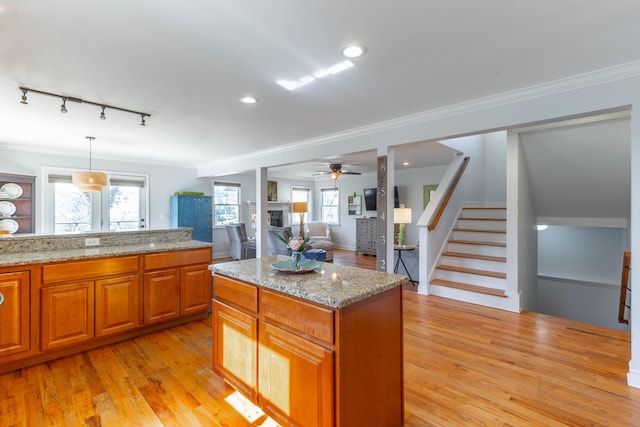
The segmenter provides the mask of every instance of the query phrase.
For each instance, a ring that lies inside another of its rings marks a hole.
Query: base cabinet
[[[41,350],[49,350],[89,340],[94,337],[94,281],[87,281],[78,283],[50,286],[41,289]]]
[[[140,326],[139,293],[139,283],[137,274],[119,277],[99,280],[95,281],[95,336],[100,337],[127,331],[136,328]]]
[[[213,370],[245,396],[257,404],[280,425],[313,427],[370,425],[389,426],[403,426],[402,347],[402,309],[401,288],[397,287],[339,309],[333,309],[218,274],[214,274],[213,327]]]
[[[284,329],[265,323],[261,323],[260,334],[259,371],[259,403],[271,416],[281,423],[312,427],[333,426],[334,352]]]
[[[144,274],[144,323],[148,324],[166,321],[179,317],[180,313],[180,277],[178,269],[169,269]]]
[[[30,333],[31,329],[30,314],[30,271],[0,273],[0,292],[4,298],[4,302],[0,308],[0,358],[14,354],[30,350]]]

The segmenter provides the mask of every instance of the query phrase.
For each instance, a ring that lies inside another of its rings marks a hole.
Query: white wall
[[[622,261],[623,253],[626,248],[626,229],[585,227],[549,226],[545,231],[538,231],[538,312],[623,330],[627,329],[626,325],[619,324],[617,320]]]
[[[201,191],[210,196],[209,178],[198,178],[196,168],[185,168],[99,159],[93,158],[93,165],[95,170],[111,172],[149,174],[150,213],[147,222],[149,229],[164,229],[169,228],[169,219],[170,197],[177,191]],[[69,168],[86,169],[88,165],[88,159],[83,157],[64,156],[49,154],[44,154],[0,148],[0,172],[37,176],[36,187],[38,207],[42,205],[42,197],[44,193],[41,189],[43,185],[40,175],[43,166]],[[40,213],[37,209],[36,232],[40,232]]]

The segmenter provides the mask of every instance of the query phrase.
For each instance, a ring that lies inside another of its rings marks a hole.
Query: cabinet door
[[[212,289],[212,277],[207,265],[183,267],[181,270],[181,314],[186,315],[207,310],[211,307]]]
[[[236,389],[242,393],[254,403],[257,403],[257,329],[258,319],[217,301],[213,301],[213,370],[227,381]]]
[[[97,337],[121,332],[135,328],[140,324],[138,275],[129,275],[127,276],[98,280],[95,283],[95,308],[96,312],[95,327],[95,334]]]
[[[156,323],[175,318],[180,317],[180,276],[179,269],[168,269],[144,274],[144,288],[143,292],[144,308],[144,324]]]
[[[0,309],[0,357],[20,352],[30,350],[30,344],[30,276],[29,272],[14,272],[8,273],[0,274],[0,292],[4,297],[4,302]]]
[[[308,427],[333,425],[334,413],[333,395],[334,391],[334,355],[332,351],[318,345],[273,325],[261,322],[259,360],[259,404],[270,416],[286,425],[290,424]]]
[[[41,350],[47,350],[52,349],[88,340],[94,337],[94,281],[86,281],[78,283],[50,286],[41,289]]]

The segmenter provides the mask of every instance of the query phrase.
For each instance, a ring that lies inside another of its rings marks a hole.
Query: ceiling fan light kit
[[[328,174],[335,181],[343,175],[361,175],[361,173],[352,171],[346,169],[342,169],[342,165],[338,163],[333,163],[329,165],[330,171],[319,171],[314,175],[319,175]]]

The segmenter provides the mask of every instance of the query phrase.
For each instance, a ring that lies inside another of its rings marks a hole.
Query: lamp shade
[[[293,202],[292,207],[292,212],[297,213],[304,213],[308,212],[308,202]]]
[[[86,171],[82,172],[76,172],[72,173],[72,181],[73,185],[79,187],[81,191],[88,192],[94,192],[101,191],[103,186],[107,185],[107,175],[101,172]]]
[[[402,207],[400,208],[394,208],[394,223],[397,224],[410,224],[412,221],[412,212],[411,208],[406,208]]]

